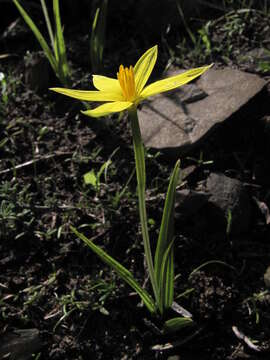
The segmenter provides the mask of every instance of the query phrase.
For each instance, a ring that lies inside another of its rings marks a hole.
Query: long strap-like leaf
[[[159,290],[160,298],[164,298],[165,302],[166,303],[159,306],[162,313],[163,305],[170,306],[172,296],[173,292],[173,251],[167,251],[171,245],[173,240],[174,226],[174,217],[175,195],[176,187],[178,183],[179,178],[180,166],[180,161],[177,161],[170,179],[170,181],[166,197],[160,229],[159,236],[156,248],[155,257],[155,262],[154,266],[155,270],[155,276],[159,285]]]
[[[161,314],[163,314],[164,309],[169,309],[172,305],[174,294],[174,240],[172,240],[164,254],[161,266],[160,279],[159,287],[160,291],[159,304],[158,303],[159,309]]]
[[[99,247],[96,245],[89,239],[81,233],[77,231],[73,226],[71,229],[82,241],[89,246],[91,250],[95,252],[100,258],[104,262],[113,268],[121,278],[133,288],[138,294],[141,298],[143,302],[151,313],[154,313],[156,309],[154,302],[150,295],[142,288],[134,278],[129,270],[128,270]]]
[[[55,54],[54,41],[54,37],[52,29],[52,27],[48,12],[45,0],[40,0],[42,8],[42,9],[44,16],[47,27],[48,33],[50,38],[51,46],[54,51],[54,56]]]
[[[103,52],[105,45],[106,22],[107,16],[107,12],[108,0],[103,0],[101,6],[96,9],[95,16],[92,24],[92,28],[90,42],[90,57],[92,69],[93,72],[97,72],[101,70],[103,58]]]
[[[57,64],[52,52],[49,47],[46,41],[41,33],[30,17],[24,9],[23,9],[18,0],[13,0],[13,2],[22,16],[25,21],[28,25],[34,34],[43,50],[55,73],[57,74]]]
[[[145,156],[143,143],[142,141],[136,107],[129,107],[129,116],[131,123],[133,141],[135,161],[136,166],[137,184],[138,195],[139,205],[139,212],[144,246],[145,256],[146,261],[151,283],[153,290],[156,303],[158,303],[159,292],[158,287],[157,280],[155,276],[154,268],[151,250],[150,243],[148,228],[148,223],[146,210],[145,195],[146,178],[145,163]]]
[[[53,8],[55,21],[56,29],[56,44],[58,59],[58,71],[60,79],[63,84],[63,85],[68,86],[69,74],[69,69],[67,61],[66,50],[65,43],[63,35],[63,31],[61,23],[60,11],[59,6],[59,0],[53,0]]]

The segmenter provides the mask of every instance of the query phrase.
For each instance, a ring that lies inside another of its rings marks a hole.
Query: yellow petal
[[[97,75],[93,75],[93,83],[96,89],[100,90],[101,91],[115,92],[121,94],[121,88],[118,79],[115,79],[104,76]]]
[[[120,112],[128,108],[133,104],[132,102],[124,101],[118,101],[116,102],[115,102],[104,104],[92,110],[90,110],[82,111],[82,113],[88,116],[93,117],[99,117],[108,115],[112,113]]]
[[[158,49],[156,45],[145,52],[140,58],[137,62],[134,68],[135,82],[136,91],[137,95],[141,95],[140,94],[151,74],[154,66],[156,62]]]
[[[178,75],[174,76],[161,80],[155,82],[146,87],[145,88],[140,95],[141,98],[145,98],[156,94],[171,90],[181,86],[191,81],[199,76],[212,66],[213,65],[211,65],[203,67],[197,68],[195,68],[187,71]]]
[[[104,91],[94,91],[76,90],[61,88],[51,88],[50,90],[54,91],[73,98],[85,101],[102,101],[100,102],[107,101],[120,101],[124,99],[120,93]]]

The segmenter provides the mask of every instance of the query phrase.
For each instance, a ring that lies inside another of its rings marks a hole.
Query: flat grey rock
[[[206,73],[201,76],[196,83],[188,84],[169,93],[161,94],[143,104],[142,108],[139,112],[139,119],[144,146],[162,151],[170,150],[177,156],[197,144],[217,126],[226,120],[262,90],[266,83],[263,79],[256,75],[229,68],[225,68],[220,70],[209,69]]]
[[[210,195],[205,192],[200,191],[196,191],[188,189],[183,189],[181,190],[176,191],[176,199],[175,203],[176,209],[176,218],[179,213],[183,216],[181,217],[185,219],[191,216],[193,216],[208,202]]]
[[[242,53],[237,57],[237,61],[239,65],[246,70],[256,72],[264,72],[269,73],[270,52],[264,48],[255,48],[243,54]]]
[[[34,358],[33,354],[40,351],[43,345],[41,340],[39,336],[39,331],[36,329],[15,329],[10,332],[3,335],[1,339],[0,350],[0,359],[28,360]]]
[[[219,226],[225,230],[227,225],[229,211],[231,214],[231,233],[243,233],[247,232],[250,226],[251,212],[251,203],[248,195],[243,185],[239,180],[225,176],[225,175],[217,173],[211,173],[207,179],[206,184],[206,190],[209,196],[208,203],[210,207],[208,205],[208,216],[210,220],[215,226]]]
[[[231,223],[230,232],[234,234],[246,233],[249,229],[251,216],[251,201],[247,192],[241,181],[218,173],[211,173],[206,180],[204,184],[203,189],[199,191],[195,190],[184,189],[176,191],[176,208],[175,215],[176,219],[186,220],[191,219],[194,221],[194,226],[201,230],[205,228],[211,231],[217,231],[225,234],[227,227],[229,214],[231,214]]]
[[[264,276],[264,281],[265,285],[269,290],[270,288],[270,265],[266,270]]]

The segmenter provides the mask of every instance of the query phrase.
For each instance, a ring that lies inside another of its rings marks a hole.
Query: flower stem
[[[129,110],[129,117],[131,121],[132,134],[133,138],[133,143],[135,159],[136,167],[137,183],[138,193],[140,222],[141,222],[143,240],[147,266],[155,298],[157,304],[159,303],[158,288],[154,270],[153,262],[150,245],[149,235],[148,230],[148,226],[145,201],[145,187],[146,181],[145,162],[145,158],[144,147],[142,142],[140,129],[138,119],[136,106],[132,106]]]

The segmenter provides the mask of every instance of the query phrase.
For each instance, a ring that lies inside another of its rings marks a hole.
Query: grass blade
[[[174,281],[173,256],[174,211],[176,186],[178,182],[180,169],[180,161],[177,162],[171,176],[164,207],[162,220],[160,228],[159,236],[155,254],[155,266],[154,264],[156,278],[159,285],[159,291],[161,303],[159,304],[159,308],[162,314],[164,308],[170,307],[172,302]]]
[[[169,245],[172,241],[173,237],[174,210],[175,196],[175,192],[179,177],[179,171],[180,161],[178,160],[171,176],[169,185],[166,197],[162,220],[160,228],[159,236],[155,254],[155,270],[156,278],[160,280],[161,267],[164,255]]]
[[[18,0],[13,0],[13,2],[22,16],[23,18],[34,34],[45,54],[53,69],[56,74],[57,72],[57,64],[54,57],[52,52],[49,47],[45,39],[26,11],[23,9]]]
[[[96,11],[92,26],[92,29],[90,41],[90,57],[92,69],[93,72],[97,72],[101,70],[103,59],[103,54],[105,43],[106,25],[108,0],[103,0],[101,7],[98,7]]]
[[[66,51],[65,43],[63,35],[63,31],[61,23],[60,11],[59,6],[59,0],[53,0],[53,8],[55,21],[56,29],[56,45],[58,56],[58,72],[60,80],[63,84],[63,85],[68,86],[69,74],[70,74],[68,64],[67,62]]]
[[[77,237],[81,239],[93,251],[99,256],[101,260],[113,268],[121,278],[131,286],[137,293],[141,298],[143,302],[151,313],[154,313],[156,310],[155,305],[151,297],[138,283],[134,278],[129,270],[128,270],[99,247],[96,245],[89,239],[81,233],[77,231],[74,227],[70,226],[71,230],[75,233]]]
[[[174,293],[174,247],[173,249],[174,240],[173,240],[168,247],[164,254],[161,267],[160,278],[160,282],[159,286],[160,292],[160,299],[159,308],[162,315],[164,309],[167,309],[171,307],[173,301]]]
[[[53,33],[50,19],[48,13],[47,7],[45,1],[46,0],[40,0],[43,12],[47,27],[50,39],[52,49],[54,49],[54,53],[55,53],[54,42],[54,37]]]
[[[138,119],[137,110],[134,106],[129,109],[129,116],[131,123],[133,142],[135,160],[136,168],[137,182],[137,186],[139,205],[139,212],[143,239],[145,256],[146,261],[151,283],[153,290],[155,299],[157,304],[159,300],[159,291],[157,281],[155,274],[152,255],[149,236],[148,227],[148,223],[146,210],[145,193],[146,178],[145,163],[145,155],[144,148],[141,136],[140,128]]]

